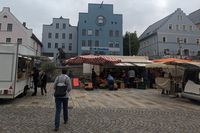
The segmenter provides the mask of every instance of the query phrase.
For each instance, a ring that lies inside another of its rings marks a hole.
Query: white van
[[[20,95],[26,95],[26,93],[28,89],[31,85],[31,72],[33,65],[33,59],[30,57],[22,55],[18,49],[19,45],[17,44],[0,44],[0,99],[13,99]]]

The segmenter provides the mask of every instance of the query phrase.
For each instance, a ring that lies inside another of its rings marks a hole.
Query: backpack
[[[67,83],[65,83],[65,86],[57,86],[56,84],[54,95],[56,97],[61,97],[66,96],[67,91],[67,87],[68,87]],[[59,76],[58,78],[58,82],[57,85],[59,82]]]

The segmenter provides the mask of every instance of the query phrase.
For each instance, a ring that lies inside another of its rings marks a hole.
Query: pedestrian
[[[108,86],[109,90],[114,90],[114,79],[112,75],[110,74],[109,73],[107,78]]]
[[[45,71],[42,71],[40,78],[40,83],[41,81],[40,85],[41,83],[41,94],[44,95],[43,91],[44,91],[46,96],[47,92],[46,88],[47,80],[47,76]]]
[[[96,77],[97,79],[97,75],[95,71],[94,72],[94,67],[92,70],[92,83],[93,89],[97,89],[97,84],[96,86],[97,82],[96,84],[97,80]]]
[[[32,96],[36,96],[37,92],[37,90],[39,79],[39,70],[35,67],[33,67],[33,75],[32,73],[33,78],[34,88],[34,94],[33,92]]]
[[[56,108],[55,117],[55,127],[54,131],[58,131],[59,130],[60,122],[60,115],[62,106],[63,106],[63,110],[64,124],[66,124],[68,120],[68,105],[69,93],[72,88],[71,81],[71,80],[66,74],[67,71],[63,69],[61,75],[57,76],[54,82],[54,86],[55,92],[54,92]]]
[[[128,72],[129,84],[130,86],[128,87],[133,88],[135,87],[134,83],[135,77],[135,71],[133,70],[129,70]]]

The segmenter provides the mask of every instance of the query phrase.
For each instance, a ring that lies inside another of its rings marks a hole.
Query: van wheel
[[[24,88],[23,95],[24,96],[28,95],[27,94],[27,90],[29,89],[27,84]]]

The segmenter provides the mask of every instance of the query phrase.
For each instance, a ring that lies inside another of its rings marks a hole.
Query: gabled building
[[[200,29],[200,9],[198,10],[197,10],[193,12],[188,15],[189,19]]]
[[[114,14],[113,11],[113,5],[111,4],[105,4],[101,3],[103,4],[88,4],[88,12],[86,13],[79,13],[78,32],[78,55],[85,54],[91,54],[112,55],[123,55],[123,38],[122,33],[123,35],[122,26],[122,14]]]
[[[60,47],[65,52],[66,56],[66,58],[68,58],[72,56],[76,56],[77,54],[77,27],[75,26],[71,26],[68,19],[60,17],[61,18],[53,18],[53,20],[52,24],[48,25],[43,25],[42,40],[43,46],[44,44],[42,51],[43,55],[51,57],[57,58],[58,50]]]
[[[38,38],[34,35],[32,29],[27,29],[25,21],[23,24],[10,12],[10,8],[8,7],[4,7],[2,11],[0,13],[0,43],[10,43],[19,44],[19,48],[20,52],[26,55],[37,55],[37,56],[41,55],[41,52],[42,44]]]
[[[200,32],[198,28],[196,26],[186,15],[182,10],[178,8],[175,12],[164,18],[149,26],[142,34],[139,38],[140,42],[139,55],[145,55],[151,57],[149,58],[154,58],[166,56],[166,55],[170,56],[174,56],[178,55],[183,56],[195,56],[199,54],[200,54]]]

